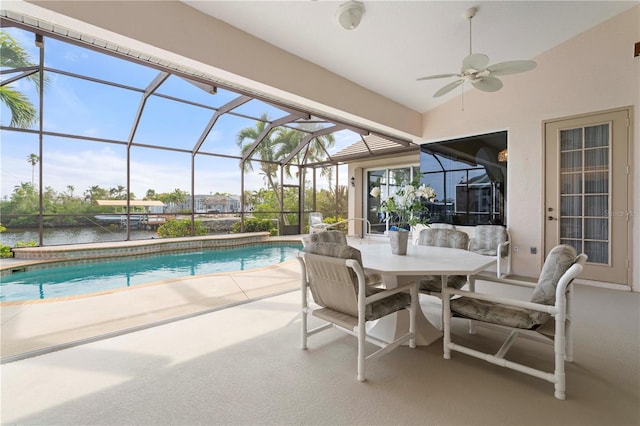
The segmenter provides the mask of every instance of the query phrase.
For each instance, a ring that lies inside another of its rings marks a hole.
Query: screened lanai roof
[[[156,148],[193,154],[214,155],[246,161],[257,159],[282,165],[295,164],[313,167],[322,166],[395,153],[417,151],[417,145],[390,135],[384,135],[338,117],[329,117],[299,106],[287,105],[264,94],[252,93],[229,82],[194,69],[121,46],[99,38],[8,11],[2,9],[2,27],[17,27],[44,36],[45,55],[43,69],[61,87],[73,83],[92,95],[91,111],[83,111],[89,121],[97,123],[90,131],[83,128],[81,121],[67,130],[44,127],[43,133],[52,137],[86,139],[123,145]],[[58,59],[59,52],[66,52],[65,44],[80,45],[94,67],[78,68]],[[271,150],[270,139],[277,133],[290,139],[287,155],[264,155]],[[2,86],[39,69],[35,67],[31,69],[2,70]],[[244,129],[256,127],[241,144],[238,134],[221,134],[220,128]],[[113,117],[112,110],[106,110],[115,102],[120,113],[113,122],[101,122],[100,117]],[[118,73],[109,73],[109,63],[126,59]],[[327,134],[334,138],[333,144],[327,144]],[[48,118],[57,114],[48,108]],[[110,99],[109,105],[99,99]]]

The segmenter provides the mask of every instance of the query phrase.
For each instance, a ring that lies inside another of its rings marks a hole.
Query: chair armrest
[[[555,306],[540,304],[522,300],[498,296],[482,293],[470,292],[468,291],[445,288],[443,292],[443,298],[452,295],[457,295],[474,299],[496,303],[533,310],[546,313],[553,315],[558,312],[558,308]]]
[[[536,282],[534,281],[530,282],[519,279],[513,278],[506,278],[498,277],[492,273],[481,273],[471,276],[477,280],[493,282],[501,284],[531,288],[535,288]]]
[[[412,287],[418,289],[418,281],[403,285],[389,289],[385,289],[385,290],[374,294],[370,296],[366,297],[366,304],[369,304],[378,300],[383,299],[394,294],[402,292],[410,291]]]

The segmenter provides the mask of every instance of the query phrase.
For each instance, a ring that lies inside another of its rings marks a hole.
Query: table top
[[[391,253],[391,248],[389,244],[362,244],[354,247],[361,251],[363,267],[383,273],[392,273],[400,275],[422,275],[426,273],[434,275],[474,275],[496,263],[496,257],[480,255],[466,250],[440,247],[408,245],[407,255],[395,255]]]

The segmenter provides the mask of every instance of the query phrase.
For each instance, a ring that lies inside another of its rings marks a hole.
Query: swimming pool
[[[62,262],[58,265],[39,268],[3,275],[0,287],[0,301],[5,302],[52,298],[85,294],[133,286],[146,283],[180,277],[223,272],[241,271],[273,265],[293,258],[302,247],[299,243],[264,243],[232,248],[191,251],[183,251],[150,255],[106,259],[87,262]]]

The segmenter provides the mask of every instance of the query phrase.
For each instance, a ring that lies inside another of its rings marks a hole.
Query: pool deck
[[[297,260],[293,259],[277,265],[254,270],[193,276],[157,282],[96,294],[49,300],[21,302],[4,302],[0,308],[1,328],[1,356],[4,363],[124,333],[198,315],[273,295],[295,290],[300,286],[300,268]],[[26,263],[15,259],[2,259],[2,267],[17,266]],[[300,241],[300,236],[273,238],[279,241]]]

